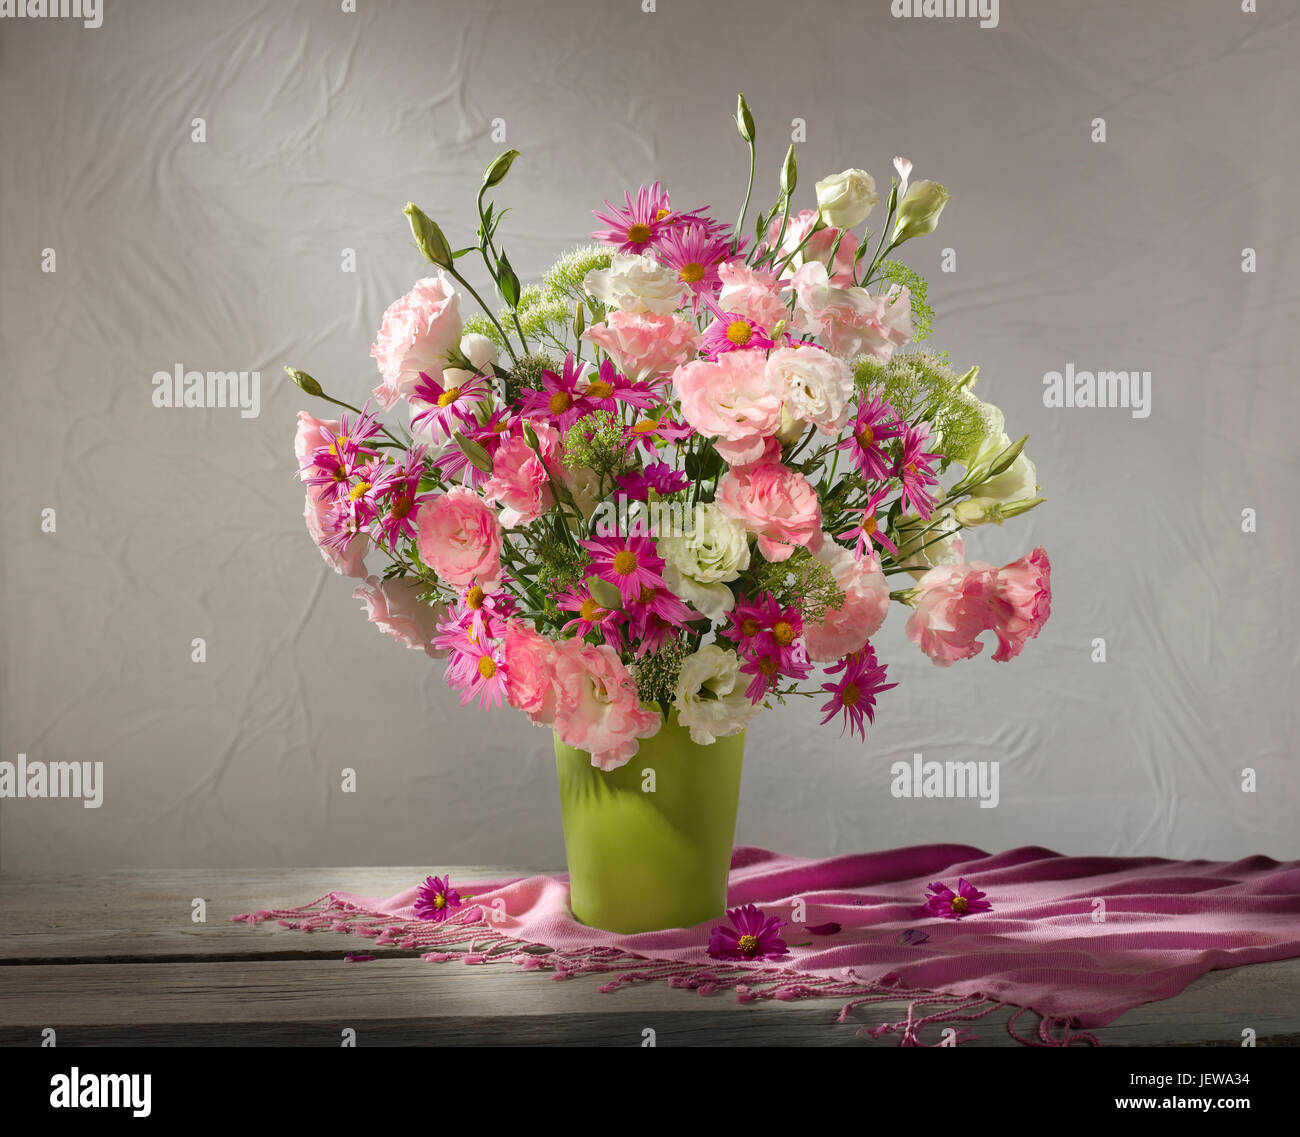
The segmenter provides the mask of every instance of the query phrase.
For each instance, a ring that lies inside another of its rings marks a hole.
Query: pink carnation
[[[780,463],[780,447],[775,439],[769,439],[763,457],[752,464],[730,468],[719,482],[715,501],[720,510],[758,536],[758,549],[769,562],[783,562],[793,554],[795,546],[805,546],[816,551],[822,541],[820,504],[815,490],[803,475]]]
[[[434,570],[443,581],[458,589],[476,584],[486,592],[493,592],[499,587],[501,575],[502,532],[495,513],[474,491],[464,487],[457,487],[422,504],[416,514],[417,544],[421,559]]]
[[[419,594],[428,590],[427,585],[415,578],[396,577],[384,582],[373,576],[354,591],[353,598],[365,601],[368,619],[385,633],[413,650],[424,650],[432,659],[444,658],[449,652],[433,648],[433,640],[438,636],[438,623],[447,618],[447,606],[441,603],[429,604],[418,599]]]
[[[745,316],[770,333],[777,323],[789,319],[789,309],[780,294],[776,277],[771,273],[750,268],[739,256],[719,266],[720,291],[718,295],[718,306],[725,313]]]
[[[325,523],[334,509],[333,503],[317,497],[312,488],[307,489],[304,516],[309,533],[319,549],[323,558],[335,572],[348,577],[365,578],[367,574],[364,557],[370,547],[371,539],[366,533],[355,534],[342,551],[333,546],[328,546],[323,542],[334,533]]]
[[[680,398],[683,418],[701,434],[716,438],[718,452],[732,466],[758,461],[764,455],[765,439],[777,430],[781,422],[782,398],[771,382],[766,366],[767,354],[762,350],[736,350],[722,353],[713,361],[699,360],[680,366],[673,375],[673,384]]]
[[[614,310],[608,314],[605,322],[590,326],[583,334],[584,339],[598,346],[608,354],[617,368],[633,381],[652,380],[671,371],[697,353],[699,345],[699,333],[694,323],[678,315],[665,315]]]
[[[558,642],[554,656],[555,687],[558,693],[555,728],[562,741],[573,747],[590,753],[593,766],[609,771],[624,765],[637,753],[640,739],[656,735],[661,725],[661,713],[641,707],[634,681],[614,649],[608,645],[592,646],[579,638]]]
[[[874,551],[858,559],[851,550],[837,544],[829,534],[823,534],[823,542],[813,555],[831,570],[837,585],[845,592],[845,601],[839,608],[827,612],[820,624],[805,624],[804,635],[809,658],[818,662],[829,662],[860,651],[885,620],[890,602],[889,585]]]
[[[833,354],[847,360],[866,353],[881,362],[888,362],[895,348],[911,342],[914,332],[911,316],[910,292],[904,287],[894,285],[884,294],[873,294],[858,286],[839,288],[829,281],[824,264],[812,262],[798,269],[791,282],[797,294],[795,329],[805,334],[819,336]]]
[[[401,398],[410,398],[423,372],[440,382],[448,351],[460,343],[462,328],[458,297],[448,277],[440,270],[437,276],[421,279],[410,292],[390,305],[385,313],[371,353],[377,363],[384,382],[372,392],[384,410],[391,409]]]
[[[502,521],[507,527],[531,523],[554,504],[554,495],[546,463],[550,463],[553,469],[559,469],[560,442],[558,433],[550,424],[532,420],[531,425],[538,439],[540,455],[521,434],[512,434],[502,441],[493,454],[493,474],[481,487],[486,502],[503,505]]]
[[[510,620],[507,624],[503,642],[503,656],[506,669],[506,697],[511,706],[523,711],[535,725],[552,725],[556,721],[557,695],[554,673],[555,642],[537,632],[528,624],[519,620]]]
[[[1018,655],[1027,640],[1036,636],[1050,614],[1050,564],[1043,548],[1037,548],[1030,554],[999,569],[981,562],[939,566],[930,570],[918,581],[915,608],[907,623],[907,636],[939,666],[949,666],[953,661],[975,657],[984,648],[978,637],[987,630],[994,630],[1000,644],[991,658],[1002,663]]]

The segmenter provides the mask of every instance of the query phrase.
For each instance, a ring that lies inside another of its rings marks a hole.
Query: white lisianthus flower
[[[781,395],[787,412],[791,417],[813,423],[823,434],[836,435],[848,420],[854,389],[853,372],[843,360],[816,346],[803,346],[796,348],[781,348],[770,352],[766,366],[766,379],[770,387]]]
[[[910,576],[919,581],[933,566],[961,564],[964,559],[964,539],[961,535],[962,528],[951,507],[940,505],[927,521],[914,514],[902,517],[896,525],[899,552],[898,563],[904,566],[918,566],[910,570]]]
[[[747,530],[710,503],[696,506],[694,513],[694,527],[691,533],[672,533],[658,538],[657,550],[665,560],[664,579],[669,589],[711,620],[718,621],[734,607],[735,598],[725,582],[735,580],[751,564]]]
[[[975,489],[976,496],[994,503],[1002,504],[1034,497],[1037,491],[1036,468],[1023,450],[1007,469]],[[1003,412],[993,404],[984,402],[983,406],[989,425],[989,430],[980,446],[971,459],[968,468],[972,469],[982,464],[992,463],[1013,442],[1005,432]]]
[[[671,316],[680,305],[684,287],[676,273],[662,265],[650,253],[640,254],[614,254],[609,268],[593,270],[584,277],[583,287],[593,298],[610,307],[626,312]]]
[[[683,661],[673,701],[680,723],[689,729],[691,740],[701,745],[710,745],[719,738],[739,734],[759,710],[745,693],[737,655],[720,647],[715,643],[708,643]]]
[[[872,175],[860,169],[850,169],[818,181],[815,186],[819,215],[826,225],[842,229],[850,229],[865,219],[873,208],[880,200]]]

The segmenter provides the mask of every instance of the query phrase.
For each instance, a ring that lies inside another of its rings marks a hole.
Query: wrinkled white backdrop
[[[302,396],[279,370],[290,361],[355,402],[377,381],[368,349],[383,308],[423,273],[400,210],[413,198],[464,244],[495,117],[522,154],[502,191],[510,256],[526,281],[588,232],[598,200],[660,177],[681,205],[710,203],[731,218],[743,189],[744,151],[728,118],[742,89],[758,117],[762,192],[772,191],[794,118],[806,120],[801,182],[860,165],[886,184],[895,153],[954,193],[938,234],[907,246],[939,313],[933,345],[982,366],[979,393],[1004,407],[1012,437],[1027,431],[1048,504],[1018,523],[972,534],[967,556],[1002,563],[1041,542],[1054,561],[1054,616],[1018,661],[935,668],[906,641],[898,608],[877,643],[896,680],[865,746],[822,728],[802,705],[767,716],[750,732],[738,840],[813,855],[936,841],[1183,856],[1300,855],[1295,767],[1297,307],[1298,17],[1293,3],[1246,15],[1237,0],[1003,0],[996,29],[957,19],[892,19],[887,0],[657,0],[539,0],[338,4],[107,0],[100,29],[61,19],[0,20],[0,310],[3,638],[0,758],[105,763],[105,802],[0,802],[0,851],[5,869],[482,862],[558,866],[563,859],[550,737],[514,714],[461,710],[434,663],[380,636],[307,540],[290,442]],[[919,752],[928,758],[1001,761],[1001,804],[893,799],[888,765]],[[151,375],[176,368],[261,371],[261,414],[153,408]],[[1067,366],[1152,372],[1152,413],[1043,407],[1042,375]],[[942,248],[956,250],[956,273],[938,271]],[[340,792],[342,768],[357,771],[357,793]],[[1257,249],[1257,272],[1242,273],[1242,249]]]

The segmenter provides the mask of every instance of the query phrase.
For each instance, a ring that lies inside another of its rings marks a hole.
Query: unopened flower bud
[[[780,186],[783,195],[788,198],[792,195],[797,183],[797,165],[794,146],[792,143],[789,148],[782,168]]]
[[[519,155],[519,151],[510,149],[500,155],[490,164],[485,173],[482,186],[489,188],[499,184],[507,175],[513,162]]]
[[[285,371],[294,382],[307,394],[318,397],[323,397],[323,390],[318,382],[310,375],[300,370],[285,365]]]
[[[896,245],[912,238],[930,233],[937,227],[939,217],[950,195],[942,185],[930,180],[921,180],[912,184],[899,203],[898,216],[891,242]]]
[[[753,143],[755,138],[755,126],[752,114],[743,93],[738,95],[736,115],[736,122],[741,138],[748,143]]]
[[[412,203],[408,202],[404,210],[417,245],[428,261],[444,269],[451,269],[453,262],[452,251],[443,233],[437,224]]]

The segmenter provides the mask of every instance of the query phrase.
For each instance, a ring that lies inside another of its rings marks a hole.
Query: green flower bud
[[[451,269],[453,262],[452,251],[439,226],[410,201],[404,210],[417,245],[428,261],[444,269]]]
[[[911,185],[899,204],[897,220],[891,242],[896,245],[912,238],[930,233],[937,227],[939,217],[950,195],[942,185],[930,180],[921,180]]]
[[[528,421],[523,422],[523,433],[525,440],[530,447],[536,451],[539,450],[539,440],[534,429]]]
[[[782,193],[785,197],[791,196],[797,184],[797,165],[794,145],[790,144],[782,169],[780,185]]]
[[[586,325],[585,314],[585,307],[582,300],[578,300],[575,305],[575,310],[572,324],[575,340],[581,340]]]
[[[738,95],[736,115],[736,123],[741,138],[748,143],[753,143],[755,139],[755,126],[752,114],[743,93]]]
[[[318,382],[310,375],[302,371],[286,365],[284,369],[291,379],[307,394],[318,397],[323,397],[323,390]]]
[[[499,156],[490,164],[485,173],[483,180],[483,187],[489,188],[499,184],[507,175],[513,162],[519,155],[519,151],[510,149]]]
[[[998,508],[1003,519],[1015,517],[1027,512],[1046,500],[1042,497],[1034,497],[1003,504]]]
[[[976,382],[980,370],[979,365],[974,365],[965,373],[958,378],[956,386],[961,390],[969,390],[973,388]]]
[[[478,443],[470,439],[461,432],[455,431],[453,436],[459,448],[471,464],[484,473],[491,474],[493,470],[493,462],[485,448]]]
[[[612,584],[598,577],[591,577],[585,582],[592,597],[601,607],[611,610],[619,610],[622,606],[622,598],[618,588]]]
[[[1002,520],[999,503],[989,498],[972,498],[954,507],[954,514],[958,522],[964,527],[975,527],[990,523],[1001,524]]]

